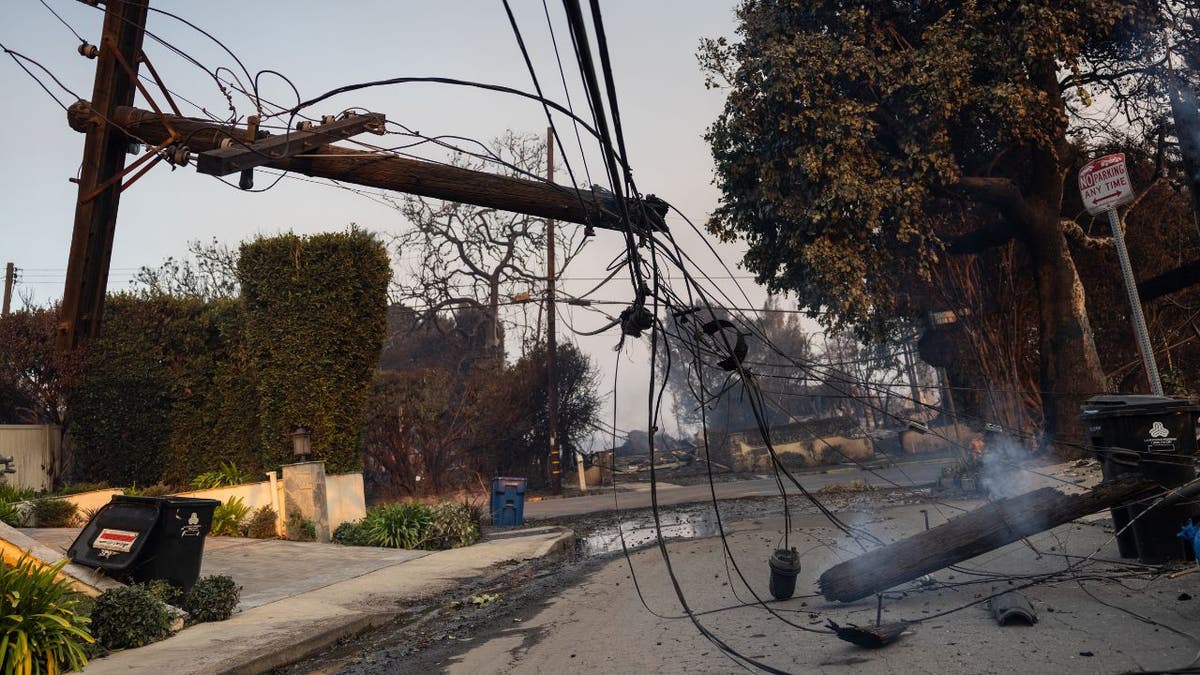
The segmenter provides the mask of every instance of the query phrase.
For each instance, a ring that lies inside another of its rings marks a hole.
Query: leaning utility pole
[[[230,143],[230,139],[247,139],[247,128],[122,106],[108,119],[131,138],[158,145],[176,138],[186,138],[188,153],[196,158],[197,172],[213,175],[229,175],[258,165],[358,185],[497,209],[625,232],[645,233],[667,230],[663,219],[669,205],[650,194],[637,207],[620,205],[612,193],[598,189],[586,190],[472,170],[432,162],[355,150],[330,143],[346,136],[339,130],[344,120],[315,125],[305,130],[273,135],[258,130],[253,143]],[[90,118],[88,103],[80,101],[69,107],[68,122],[74,130],[83,131]],[[622,214],[627,212],[637,220],[625,222]]]
[[[70,253],[62,303],[62,317],[57,331],[56,342],[60,350],[69,350],[81,341],[96,334],[101,322],[126,155],[130,141],[122,129],[111,123],[119,107],[133,104],[149,0],[108,0],[105,4],[105,14],[92,96],[83,130],[86,134]],[[79,49],[86,55],[85,45]]]
[[[104,105],[78,101],[69,107],[67,118],[72,129],[88,134],[75,230],[64,297],[64,318],[59,331],[59,349],[71,349],[80,338],[96,333],[100,323],[119,192],[164,158],[172,163],[186,165],[194,155],[198,172],[216,176],[242,173],[242,185],[250,185],[249,172],[259,165],[344,182],[529,215],[642,235],[667,230],[664,218],[669,204],[651,195],[620,203],[620,197],[599,188],[585,190],[383,154],[359,151],[330,144],[364,131],[381,131],[385,119],[377,113],[330,116],[279,135],[180,115],[160,80],[160,88],[176,114],[165,114],[150,100],[153,112],[116,104],[118,98],[101,91],[103,82],[128,79],[135,57],[118,57],[123,70],[103,77],[104,62],[98,67],[96,96]],[[146,4],[139,4],[140,20],[113,17],[136,6],[132,2],[114,3],[106,16],[106,32],[112,22],[119,28],[144,24]],[[154,148],[123,170],[123,153],[127,143],[153,144]],[[141,29],[133,36],[120,36],[121,44],[137,42],[131,52],[140,53]],[[106,38],[108,52],[118,54],[116,39]],[[149,161],[121,186],[124,174]],[[151,95],[138,84],[139,91],[149,100]]]
[[[556,317],[555,302],[556,280],[555,255],[555,222],[552,217],[546,220],[547,238],[547,252],[546,256],[547,278],[546,312],[547,320],[547,367],[548,389],[548,417],[551,484],[553,495],[560,495],[562,491],[561,468],[561,454],[557,436],[558,432],[558,383],[556,373]],[[553,184],[554,162],[554,144],[553,127],[547,128],[547,180]]]

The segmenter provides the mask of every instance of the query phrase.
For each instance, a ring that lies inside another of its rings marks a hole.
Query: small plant
[[[175,494],[177,491],[174,487],[160,483],[139,488],[136,484],[124,490],[124,494],[130,496],[161,497]]]
[[[467,504],[444,502],[431,508],[431,518],[422,548],[434,550],[441,550],[468,546],[477,542],[481,537],[477,516]]]
[[[431,510],[424,505],[414,502],[378,506],[371,509],[364,520],[364,525],[371,545],[394,548],[416,549],[424,543],[432,516]]]
[[[481,500],[464,499],[461,503],[462,507],[467,510],[470,515],[471,520],[476,524],[478,528],[491,523],[490,506]]]
[[[183,599],[182,608],[187,611],[195,622],[223,621],[229,618],[240,600],[240,588],[231,577],[222,575],[212,575],[200,578]]]
[[[0,666],[4,673],[53,673],[81,669],[87,661],[87,647],[95,641],[87,630],[88,619],[77,613],[78,596],[72,592],[66,580],[57,576],[67,561],[63,560],[52,566],[45,566],[24,555],[14,566],[0,560],[0,595],[4,600],[4,610],[0,616],[0,632],[4,636],[0,644]]]
[[[75,524],[80,527],[86,526],[86,525],[100,510],[103,506],[98,506],[91,508],[86,508],[78,509],[75,519]]]
[[[35,498],[38,493],[34,490],[29,488],[25,488],[5,482],[0,482],[0,502],[5,503],[12,503],[31,500]]]
[[[155,579],[140,585],[143,588],[153,597],[168,605],[179,606],[184,595],[181,589],[165,579]]]
[[[239,485],[245,483],[253,482],[254,476],[238,468],[234,462],[221,462],[219,469],[202,473],[191,480],[190,485],[194,490],[200,490]]]
[[[169,634],[170,619],[166,604],[138,585],[107,590],[97,597],[91,616],[93,636],[102,646],[109,649],[118,649],[138,647],[163,639]]]
[[[253,538],[266,539],[275,538],[277,535],[276,523],[277,519],[277,514],[271,506],[262,506],[254,511],[245,524],[246,536]]]
[[[243,522],[250,513],[250,508],[246,506],[242,498],[235,496],[215,508],[210,532],[211,536],[243,536]]]
[[[106,489],[110,488],[108,482],[96,482],[94,483],[72,483],[64,484],[54,491],[54,495],[65,496]]]
[[[23,514],[15,504],[7,502],[0,502],[0,521],[12,527],[21,527],[23,522]]]
[[[350,521],[340,524],[334,531],[331,538],[334,543],[349,546],[372,546],[369,534],[364,524],[364,520],[360,520],[354,521]]]
[[[301,515],[298,511],[292,511],[287,518],[285,525],[285,530],[287,539],[295,541],[316,541],[316,525],[314,521]]]
[[[34,524],[38,527],[48,528],[61,527],[74,527],[78,509],[75,504],[66,499],[46,498],[34,499],[32,510]]]

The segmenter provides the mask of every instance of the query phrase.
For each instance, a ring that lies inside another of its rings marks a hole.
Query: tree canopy
[[[739,6],[739,41],[704,40],[699,57],[712,86],[729,88],[725,109],[708,131],[722,200],[707,225],[724,239],[744,238],[749,246],[743,263],[774,291],[791,291],[829,325],[852,325],[873,336],[885,336],[900,322],[940,308],[932,280],[949,255],[971,254],[1014,240],[1025,249],[1037,303],[1041,387],[1047,428],[1071,427],[1080,398],[1105,388],[1071,244],[1089,239],[1072,216],[1063,217],[1064,193],[1083,157],[1070,132],[1088,123],[1092,93],[1100,91],[1140,123],[1156,91],[1147,77],[1161,53],[1153,51],[1158,3],[1097,0],[946,2],[747,0]]]

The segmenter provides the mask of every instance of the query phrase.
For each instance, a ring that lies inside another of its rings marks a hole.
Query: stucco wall
[[[361,473],[326,476],[326,492],[330,528],[333,529],[344,522],[361,519],[366,513],[363,478]],[[267,481],[234,486],[195,491],[181,492],[176,496],[215,499],[224,503],[238,496],[252,512],[263,506],[271,506],[280,518],[280,525],[284,516],[281,506],[284,502],[282,491],[283,481],[276,482],[276,492],[272,494],[272,483]],[[71,495],[63,498],[73,502],[84,512],[89,512],[109,502],[113,494],[123,494],[121,489],[108,489]]]

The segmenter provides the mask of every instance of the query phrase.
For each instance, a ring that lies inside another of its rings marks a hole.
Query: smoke
[[[1027,457],[1026,449],[1006,435],[995,434],[986,439],[982,455],[980,474],[980,483],[985,493],[994,498],[1012,497],[1032,491],[1040,487],[1036,477],[1021,468],[1021,464]]]

